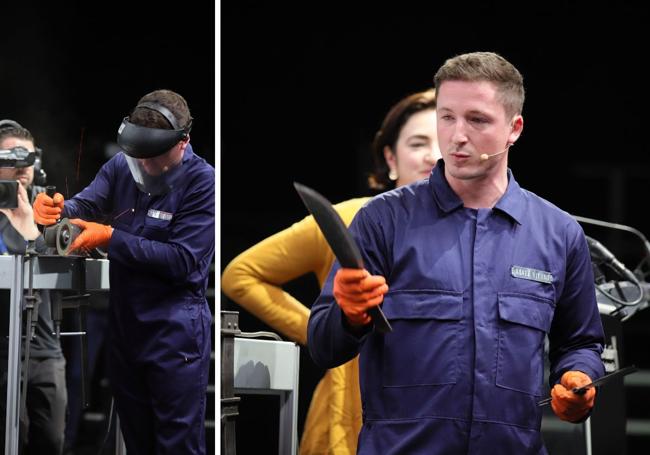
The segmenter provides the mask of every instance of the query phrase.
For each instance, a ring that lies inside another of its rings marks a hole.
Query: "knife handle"
[[[579,395],[584,395],[588,389],[592,387],[591,385],[586,385],[588,386],[577,387],[573,388],[572,391],[574,394]]]
[[[585,388],[574,388],[573,387],[572,392],[579,395],[583,395],[587,392],[585,391],[591,386],[589,385]],[[548,397],[548,398],[538,401],[538,406],[544,406],[550,404],[552,400],[552,397]]]
[[[378,332],[383,333],[387,333],[392,332],[392,328],[385,315],[379,306],[376,306],[369,309],[368,312],[372,318],[374,325]]]

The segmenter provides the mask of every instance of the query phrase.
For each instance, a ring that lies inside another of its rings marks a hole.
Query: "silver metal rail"
[[[21,354],[22,303],[24,288],[24,278],[29,272],[23,256],[0,256],[0,289],[10,289],[9,329],[8,350],[5,441],[4,454],[9,455],[18,455],[19,431],[19,406],[20,402]],[[40,256],[29,259],[33,262],[33,289],[77,290],[83,282],[86,290],[109,290],[108,259],[87,259],[76,257]]]

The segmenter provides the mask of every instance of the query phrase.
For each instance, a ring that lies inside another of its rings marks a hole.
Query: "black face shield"
[[[0,168],[21,168],[34,165],[36,154],[21,146],[17,146],[6,150],[0,150]]]
[[[130,122],[129,116],[124,118],[118,130],[117,142],[127,155],[134,158],[142,159],[156,157],[168,151],[176,144],[187,137],[191,129],[192,123],[191,117],[188,125],[181,127],[175,115],[167,108],[161,104],[154,102],[142,102],[136,106],[136,108],[152,110],[157,112],[167,119],[170,125],[174,129],[166,129],[152,128],[136,125]]]
[[[183,174],[183,169],[180,162],[169,164],[163,154],[170,152],[177,143],[188,138],[192,123],[191,117],[186,127],[181,127],[174,114],[163,105],[153,102],[142,102],[136,108],[153,110],[165,117],[173,129],[152,128],[133,124],[128,116],[124,118],[118,130],[117,142],[124,152],[126,160],[135,183],[141,191],[154,195],[163,194],[174,188]]]
[[[145,127],[133,124],[125,116],[118,130],[117,143],[128,156],[142,159],[155,157],[167,152],[176,144],[187,136],[186,129],[172,130]]]

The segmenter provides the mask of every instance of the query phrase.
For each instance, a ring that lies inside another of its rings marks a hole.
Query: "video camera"
[[[20,168],[34,165],[36,156],[35,152],[31,152],[26,148],[21,146],[17,146],[12,148],[0,150],[0,168]],[[16,208],[18,199],[18,182],[7,180],[0,180],[0,208]]]
[[[18,197],[18,182],[14,180],[0,180],[0,208],[6,208],[11,209],[17,207]]]

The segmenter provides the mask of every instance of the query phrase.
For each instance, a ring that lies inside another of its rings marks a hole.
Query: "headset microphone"
[[[491,157],[505,153],[508,150],[506,149],[502,151],[497,153],[491,154],[481,154],[479,158],[480,158],[481,161],[485,161],[489,159]]]
[[[482,153],[479,157],[481,161],[486,161],[491,157],[499,155],[504,153],[507,152],[512,144],[508,143],[503,151],[491,154]]]

